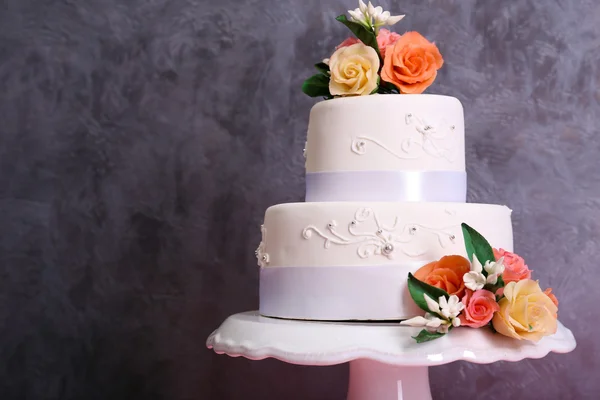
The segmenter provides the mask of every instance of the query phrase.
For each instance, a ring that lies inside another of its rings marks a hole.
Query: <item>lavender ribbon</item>
[[[345,171],[341,172],[319,172],[306,174],[306,202],[361,201],[435,202],[466,202],[466,172],[462,171]]]

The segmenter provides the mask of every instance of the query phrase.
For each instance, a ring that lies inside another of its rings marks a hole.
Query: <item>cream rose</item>
[[[348,46],[337,49],[330,58],[329,63],[331,76],[329,86],[330,93],[335,96],[364,95],[369,95],[377,87],[378,79],[378,72],[380,65],[379,57],[374,49],[365,45],[361,42]]]
[[[543,292],[536,281],[526,279],[516,282],[509,282],[504,289],[504,297],[499,302],[499,311],[495,313],[492,322],[496,331],[504,335],[517,339],[522,339],[534,341],[538,341],[544,336],[554,334],[557,329],[557,307],[549,296]]]

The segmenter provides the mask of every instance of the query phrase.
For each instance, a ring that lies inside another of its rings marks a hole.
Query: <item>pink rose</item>
[[[459,316],[462,326],[468,326],[474,328],[479,328],[484,326],[491,321],[495,312],[499,311],[499,306],[493,293],[487,290],[482,289],[474,292],[471,290],[467,289],[462,299],[462,303],[464,304],[464,310]]]
[[[336,45],[336,50],[340,49],[340,48],[349,46],[360,42],[360,40],[354,37],[349,37],[346,39],[341,43],[337,46]]]
[[[504,262],[505,270],[502,276],[505,283],[514,282],[526,279],[531,279],[531,271],[525,263],[524,259],[516,254],[500,249],[499,250],[493,249],[494,255],[497,261],[500,257],[504,257]]]
[[[382,58],[386,57],[385,56],[385,52],[387,47],[393,44],[402,36],[397,33],[390,31],[386,29],[380,29],[379,34],[378,32],[377,39],[378,45]]]
[[[402,36],[397,33],[393,32],[386,29],[380,29],[377,38],[378,46],[380,51],[381,57],[385,57],[385,51],[387,47],[393,44]],[[340,48],[349,46],[360,42],[360,40],[354,37],[349,37],[346,39],[336,47],[336,50]]]

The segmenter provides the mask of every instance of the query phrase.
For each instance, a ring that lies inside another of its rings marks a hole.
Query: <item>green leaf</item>
[[[311,97],[323,97],[330,98],[332,97],[329,91],[329,77],[319,73],[305,80],[302,86],[302,91],[306,94]]]
[[[428,307],[423,294],[427,294],[431,298],[437,302],[439,297],[443,296],[447,299],[449,298],[449,294],[443,290],[425,283],[419,280],[412,275],[412,273],[408,273],[408,286],[410,294],[414,302],[423,310],[427,312],[431,312]]]
[[[366,45],[374,48],[378,55],[381,61],[381,57],[377,42],[376,36],[372,29],[370,29],[359,23],[348,20],[345,15],[340,15],[335,19],[350,29],[354,35]]]
[[[374,88],[370,94],[374,94],[378,93],[379,86],[381,79],[380,81],[380,76],[377,76],[377,86]]]
[[[445,335],[444,333],[433,332],[433,333],[424,329],[422,330],[421,330],[417,336],[412,336],[412,338],[416,340],[417,343],[422,343],[434,340],[439,338]]]
[[[378,89],[378,93],[383,94],[398,94],[400,93],[396,86],[388,82],[382,80],[379,85]]]
[[[488,261],[495,261],[493,250],[487,240],[477,231],[465,223],[461,223],[466,250],[469,260],[473,261],[473,254],[475,254],[482,265],[484,265]]]
[[[314,65],[317,70],[322,74],[329,77],[330,69],[328,65],[322,62],[321,62]]]

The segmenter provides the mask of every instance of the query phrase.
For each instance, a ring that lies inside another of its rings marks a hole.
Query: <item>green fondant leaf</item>
[[[330,98],[332,97],[329,91],[329,77],[320,73],[315,75],[305,80],[302,86],[302,91],[306,94],[311,97],[321,97]]]
[[[381,57],[375,33],[370,29],[359,23],[348,20],[345,15],[340,15],[335,19],[350,29],[354,35],[366,45],[374,48],[378,55],[381,61]]]
[[[378,93],[383,94],[398,94],[400,93],[396,86],[388,82],[381,80],[381,81],[378,88]]]
[[[378,93],[379,86],[380,82],[380,78],[378,75],[377,80],[377,86],[374,88],[370,94],[374,94]]]
[[[495,259],[492,248],[486,239],[477,231],[465,223],[461,224],[466,250],[469,260],[473,261],[473,254],[475,254],[482,265],[484,265],[488,261],[495,261]],[[486,276],[488,275],[484,272]]]
[[[328,65],[322,62],[321,62],[314,65],[317,70],[322,74],[328,77],[329,77],[330,69]]]
[[[417,343],[422,343],[434,340],[439,338],[445,335],[444,333],[433,332],[433,333],[424,329],[422,330],[421,330],[417,336],[413,336],[412,338],[416,340]]]
[[[408,273],[408,286],[411,297],[418,307],[427,312],[431,312],[428,307],[423,294],[427,294],[429,297],[437,302],[439,297],[443,296],[447,299],[449,298],[449,294],[443,290],[425,283],[419,280],[412,275],[412,273]]]

